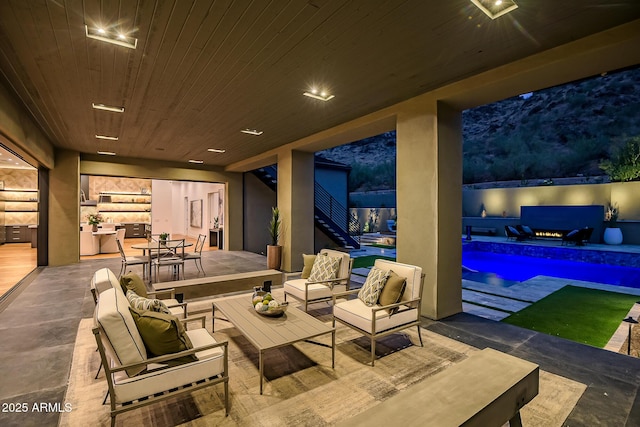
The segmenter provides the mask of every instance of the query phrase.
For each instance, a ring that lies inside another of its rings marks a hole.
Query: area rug
[[[327,347],[305,342],[266,352],[264,394],[259,394],[258,352],[230,323],[216,320],[215,339],[229,341],[230,410],[228,418],[224,414],[222,386],[214,386],[118,415],[116,419],[118,425],[157,426],[328,426],[358,414],[436,373],[466,358],[478,349],[422,329],[424,347],[420,347],[416,328],[378,340],[375,368],[367,365],[370,356],[368,340],[347,327],[337,325],[335,370],[331,368],[331,350]],[[94,379],[100,361],[91,329],[93,320],[84,318],[79,326],[66,398],[73,408],[70,412],[61,414],[60,426],[110,425],[109,406],[101,404],[107,389],[103,371]],[[540,391],[538,396],[521,411],[523,426],[561,426],[586,388],[583,384],[540,370]],[[321,320],[329,322],[329,310],[320,310],[314,313]],[[315,340],[330,345],[330,335]],[[210,330],[211,322],[209,314],[206,327]]]

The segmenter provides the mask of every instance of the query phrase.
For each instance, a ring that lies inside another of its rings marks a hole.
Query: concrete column
[[[80,167],[79,152],[57,149],[55,153],[55,167],[49,171],[49,236],[49,266],[66,265],[79,262],[79,231],[80,217],[79,205],[80,183],[79,175]]]
[[[242,174],[238,173],[234,174],[229,174],[226,186],[226,200],[224,200],[225,219],[224,230],[224,249],[235,251],[244,249],[243,238],[244,231],[242,218],[243,206],[243,185]]]
[[[303,264],[302,257],[303,253],[309,254],[314,253],[314,154],[309,152],[290,151],[284,151],[278,155],[277,199],[282,219],[282,229],[279,243],[283,246],[283,260],[282,267],[284,271],[301,271]]]
[[[461,290],[461,242],[462,176],[462,144],[461,113],[437,101],[422,101],[407,104],[397,116],[397,258],[399,262],[421,266],[425,275],[421,311],[422,315],[434,319],[440,319],[462,311]]]

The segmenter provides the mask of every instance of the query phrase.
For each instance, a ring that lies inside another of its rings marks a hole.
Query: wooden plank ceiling
[[[200,158],[208,165],[228,165],[460,79],[618,25],[640,17],[640,3],[636,0],[601,1],[591,0],[542,1],[518,0],[519,9],[492,22],[467,0],[428,1],[420,0],[253,0],[1,0],[0,5],[0,82],[16,94],[54,145],[86,153],[113,151],[119,156],[180,161]],[[85,26],[102,25],[138,38],[137,49],[129,49],[85,37]],[[336,96],[326,103],[301,96],[313,85],[324,87]],[[92,102],[125,107],[124,114],[93,110]],[[265,132],[257,137],[240,133],[245,127]],[[118,136],[118,141],[99,141],[94,135]],[[207,148],[226,149],[224,154],[208,153]]]

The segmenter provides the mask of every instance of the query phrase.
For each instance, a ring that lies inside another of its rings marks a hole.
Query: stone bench
[[[468,358],[399,393],[379,404],[337,425],[342,426],[370,426],[375,419],[375,425],[430,426],[449,427],[466,426],[501,426],[508,421],[511,427],[521,426],[520,409],[538,394],[539,382],[539,365],[487,348],[473,354]]]
[[[173,288],[177,299],[182,301],[228,293],[248,290],[252,290],[256,286],[263,286],[265,282],[270,281],[272,285],[282,285],[282,272],[277,270],[269,269],[242,273],[238,273],[208,277],[204,277],[177,281],[161,282],[153,284],[154,291],[159,291]]]

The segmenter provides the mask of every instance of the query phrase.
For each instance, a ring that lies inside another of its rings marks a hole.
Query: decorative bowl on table
[[[274,317],[280,316],[286,312],[288,306],[288,302],[279,302],[274,299],[269,292],[267,292],[260,290],[255,290],[252,298],[252,302],[255,310],[259,315]]]

